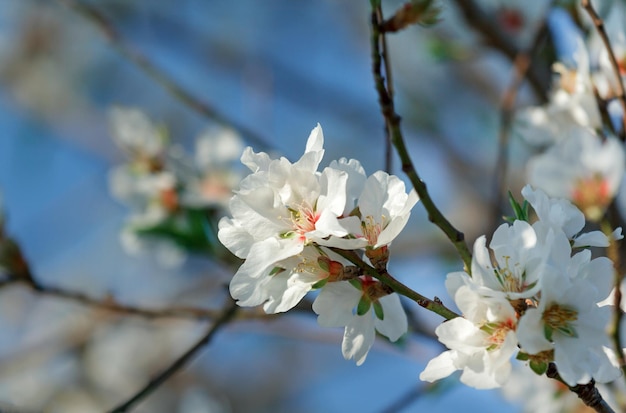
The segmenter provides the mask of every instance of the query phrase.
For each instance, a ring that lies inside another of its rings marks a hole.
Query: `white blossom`
[[[357,365],[361,365],[365,360],[375,338],[376,331],[385,336],[392,342],[397,340],[408,331],[408,321],[397,294],[390,294],[384,290],[381,283],[368,277],[362,277],[356,280],[329,283],[323,288],[313,304],[313,309],[318,315],[318,323],[325,327],[345,327],[342,345],[342,353],[345,359],[354,359]]]
[[[458,370],[463,370],[460,379],[466,385],[480,389],[500,387],[506,382],[511,370],[510,358],[518,351],[515,331],[516,325],[516,312],[504,297],[483,297],[468,286],[462,285],[457,288],[453,296],[457,305],[462,312],[463,317],[458,317],[445,322],[438,326],[435,331],[439,340],[450,349],[430,361],[420,376],[421,380],[432,382],[448,376]]]

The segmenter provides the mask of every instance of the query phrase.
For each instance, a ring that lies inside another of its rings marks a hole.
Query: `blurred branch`
[[[595,381],[592,379],[588,384],[581,384],[574,386],[570,386],[562,380],[559,374],[555,364],[550,362],[546,375],[548,377],[557,380],[565,385],[574,393],[579,397],[584,404],[599,413],[614,413],[613,409],[605,402],[595,385]]]
[[[372,58],[372,69],[382,114],[388,127],[393,144],[401,160],[403,172],[407,174],[428,214],[428,218],[444,232],[457,250],[468,274],[471,270],[471,253],[464,239],[464,234],[455,228],[443,215],[436,206],[431,198],[426,185],[417,172],[406,147],[400,126],[400,117],[395,111],[394,101],[385,82],[381,68],[383,58],[388,69],[389,56],[384,48],[385,55],[381,54],[381,42],[384,43],[385,34],[380,31],[379,27],[382,22],[382,14],[380,1],[372,0],[372,12],[371,17],[372,31],[371,36]]]
[[[102,299],[95,298],[81,292],[73,291],[57,287],[45,286],[39,283],[34,283],[24,282],[21,284],[26,285],[38,294],[51,296],[76,302],[88,306],[96,307],[105,310],[128,315],[135,315],[150,319],[159,318],[182,318],[199,320],[214,319],[218,312],[213,310],[191,307],[170,307],[159,309],[152,309],[129,305],[120,304],[110,295]]]
[[[104,14],[86,2],[78,0],[57,0],[62,4],[73,10],[98,29],[101,33],[115,48],[121,55],[141,69],[160,85],[168,92],[192,110],[204,117],[235,129],[241,133],[251,144],[266,150],[271,148],[270,144],[259,134],[245,126],[229,118],[211,105],[193,94],[175,81],[172,76],[156,66],[147,56],[129,45]]]
[[[485,13],[473,0],[453,0],[461,12],[467,24],[483,35],[486,40],[487,44],[503,53],[508,58],[514,62],[521,52],[515,44],[511,41],[509,36],[493,24],[493,18]],[[542,73],[541,69],[538,65],[531,61],[524,75],[528,80],[537,96],[543,101],[547,101],[547,91],[549,87],[549,78]]]
[[[495,210],[492,216],[492,222],[491,227],[496,228],[504,213],[504,209],[502,199],[506,199],[506,177],[508,169],[508,151],[509,135],[514,113],[514,107],[518,91],[531,65],[534,54],[535,55],[548,34],[547,22],[545,18],[534,36],[531,47],[527,51],[518,53],[513,62],[514,75],[502,97],[500,112],[500,125],[498,143],[498,152],[494,177],[494,199],[492,204]]]
[[[213,324],[204,335],[186,352],[177,359],[168,367],[152,380],[143,388],[126,401],[110,411],[110,413],[123,413],[128,411],[137,403],[147,397],[178,371],[185,367],[198,352],[200,350],[209,343],[218,330],[229,322],[236,315],[238,307],[232,299],[226,306],[219,318],[217,318]]]
[[[622,114],[622,129],[619,137],[624,141],[626,141],[626,92],[624,84],[622,80],[619,66],[604,26],[604,22],[599,16],[589,0],[581,0],[581,4],[588,14],[593,22],[596,29],[602,40],[607,51],[608,55],[618,86],[619,92],[617,96],[621,104],[623,113]]]

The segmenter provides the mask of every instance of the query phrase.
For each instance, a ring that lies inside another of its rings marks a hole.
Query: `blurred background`
[[[384,130],[371,73],[368,2],[310,1],[97,0],[82,2],[98,11],[116,34],[113,42],[104,36],[98,19],[76,10],[73,1],[4,0],[0,4],[0,185],[8,233],[19,243],[39,283],[147,308],[186,306],[221,309],[232,270],[202,254],[191,254],[176,265],[164,265],[157,253],[128,254],[119,238],[130,209],[110,195],[109,172],[127,159],[112,138],[110,112],[113,106],[135,107],[169,131],[170,141],[191,154],[196,136],[216,125],[233,127],[247,145],[295,160],[302,154],[309,131],[319,122],[324,129],[326,153],[323,165],[341,157],[360,159],[368,174],[384,167]],[[379,339],[361,368],[341,357],[341,330],[319,329],[311,311],[254,320],[237,320],[222,328],[197,359],[134,409],[137,413],[280,412],[449,412],[522,412],[520,402],[506,399],[500,391],[477,391],[460,385],[455,377],[432,389],[417,379],[427,361],[442,350],[430,335],[440,319],[407,303],[417,329],[396,345]],[[441,21],[432,28],[413,26],[388,38],[397,98],[397,109],[414,163],[437,204],[472,245],[475,238],[492,230],[501,100],[514,75],[511,51],[527,50],[544,16],[545,2],[486,1],[479,3],[510,49],[509,53],[486,38],[452,1],[440,1]],[[128,398],[205,333],[209,321],[175,318],[150,319],[112,312],[51,295],[36,293],[22,284],[6,284],[0,292],[0,402],[25,411],[71,413],[105,412]],[[429,223],[420,204],[416,205],[409,225],[392,247],[391,273],[420,293],[450,303],[443,286],[446,274],[463,266],[441,231]],[[120,50],[135,51],[179,86],[215,110],[218,116],[203,116]],[[506,186],[517,195],[524,182],[522,169],[531,149],[512,137]],[[547,46],[537,59],[535,83],[548,87],[554,52]],[[516,105],[536,103],[542,99],[528,82],[521,83]],[[383,1],[384,14],[391,15],[402,3]],[[395,158],[393,172],[405,179]]]

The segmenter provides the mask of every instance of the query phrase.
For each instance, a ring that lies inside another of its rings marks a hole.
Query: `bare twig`
[[[145,55],[129,45],[104,14],[86,2],[78,0],[57,0],[62,4],[73,10],[97,28],[102,34],[116,49],[119,53],[142,70],[172,95],[188,107],[202,116],[233,128],[240,132],[249,142],[261,148],[270,149],[271,145],[256,132],[226,116],[214,107],[193,94],[178,83],[168,74],[157,66]]]
[[[621,104],[623,113],[622,114],[622,129],[619,137],[624,141],[626,140],[626,92],[624,84],[622,80],[619,66],[606,31],[604,25],[603,21],[598,14],[589,0],[581,0],[581,4],[592,20],[596,29],[602,40],[607,51],[608,55],[618,86],[618,93],[617,97]]]
[[[546,375],[548,377],[557,380],[565,385],[574,393],[579,397],[584,404],[599,413],[614,413],[614,411],[604,400],[595,385],[595,381],[592,379],[589,383],[575,386],[570,386],[562,380],[554,363],[550,363]]]
[[[191,307],[170,307],[159,309],[154,308],[152,309],[118,303],[112,296],[108,296],[102,299],[92,297],[82,292],[69,290],[54,286],[45,286],[39,283],[20,283],[27,286],[40,295],[45,295],[76,302],[81,304],[121,314],[138,316],[150,319],[161,318],[180,318],[200,320],[212,319],[216,317],[217,312],[213,310]]]
[[[465,266],[466,272],[471,273],[471,253],[464,239],[464,234],[455,228],[443,215],[436,206],[431,198],[426,186],[418,174],[407,150],[400,126],[400,117],[395,111],[393,98],[389,94],[381,69],[382,64],[381,45],[384,34],[378,29],[383,19],[379,1],[372,0],[373,9],[371,16],[372,31],[371,36],[372,58],[372,69],[382,114],[389,129],[392,142],[400,158],[402,165],[402,170],[406,173],[420,198],[421,202],[428,214],[429,220],[439,227],[451,241],[457,250]],[[387,54],[384,61],[390,61]]]
[[[230,301],[219,318],[217,318],[213,324],[208,330],[205,335],[198,340],[193,346],[177,359],[144,387],[127,400],[110,411],[110,413],[123,413],[129,411],[139,402],[147,397],[178,371],[185,367],[200,350],[209,343],[218,330],[229,322],[237,313],[237,305],[232,301]]]
[[[457,6],[468,24],[483,35],[489,45],[498,50],[511,60],[514,61],[520,53],[518,47],[510,40],[510,36],[508,36],[494,24],[493,18],[489,16],[472,0],[454,0]],[[528,80],[537,96],[541,98],[543,101],[547,101],[547,92],[549,85],[549,77],[543,74],[540,67],[531,61],[528,68],[525,73],[525,76]]]

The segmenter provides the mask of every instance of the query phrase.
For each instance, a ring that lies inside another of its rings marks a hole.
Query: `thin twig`
[[[76,302],[84,305],[122,314],[139,316],[150,319],[159,318],[181,318],[199,320],[204,320],[216,318],[217,312],[213,310],[191,307],[170,307],[159,309],[152,309],[118,303],[113,297],[109,296],[102,299],[92,297],[82,292],[69,290],[54,286],[45,286],[39,283],[32,283],[20,282],[21,285],[26,285],[33,291],[41,295],[46,295]]]
[[[413,290],[399,281],[386,271],[379,271],[365,262],[353,251],[349,251],[331,247],[329,249],[351,262],[369,275],[377,279],[397,293],[406,297],[412,300],[422,307],[441,316],[447,320],[458,317],[459,315],[442,304],[438,299],[432,300],[424,296]]]
[[[385,171],[392,174],[392,152],[393,146],[391,136],[391,126],[385,118]],[[384,58],[385,72],[387,77],[385,85],[391,99],[394,99],[394,89],[391,69],[388,60]],[[386,36],[382,34],[382,54],[386,57],[388,51]],[[376,10],[378,21],[383,21],[382,10],[378,7]]]
[[[620,68],[616,58],[609,39],[605,29],[603,20],[600,17],[589,0],[581,0],[581,4],[592,20],[596,29],[602,40],[607,51],[614,75],[618,84],[618,93],[617,97],[621,104],[623,113],[622,114],[622,129],[619,137],[624,141],[626,141],[626,92],[624,84],[621,78]]]
[[[385,121],[389,126],[392,142],[401,161],[403,171],[409,178],[420,198],[422,204],[427,211],[429,220],[439,227],[447,236],[456,248],[464,264],[466,272],[471,273],[471,253],[464,239],[464,234],[455,228],[443,215],[436,206],[431,198],[426,185],[417,172],[406,147],[400,126],[400,117],[395,111],[394,102],[385,84],[381,69],[382,62],[381,49],[381,42],[385,35],[379,29],[382,19],[379,1],[372,0],[373,10],[371,16],[372,31],[371,36],[372,58],[372,69],[381,109]],[[385,55],[385,61],[389,62],[389,56]]]
[[[546,375],[548,377],[557,380],[565,385],[574,393],[579,397],[584,404],[599,413],[615,413],[614,411],[604,400],[595,385],[595,381],[592,379],[589,383],[570,386],[562,380],[559,374],[556,366],[554,363],[550,363]]]
[[[510,37],[496,26],[492,17],[487,15],[473,0],[454,0],[465,20],[468,24],[483,35],[489,45],[498,50],[511,60],[514,61],[520,53],[518,47],[512,42]],[[531,61],[529,67],[526,71],[525,75],[537,96],[541,98],[543,101],[547,101],[547,94],[549,78],[541,72],[540,67]]]
[[[254,131],[230,118],[208,103],[202,100],[180,85],[168,74],[157,66],[144,54],[129,45],[105,15],[91,5],[79,0],[57,0],[74,11],[97,28],[102,34],[115,48],[119,53],[146,73],[169,93],[191,109],[202,116],[233,128],[240,132],[248,141],[258,147],[266,150],[272,148],[267,140]]]
[[[220,317],[219,316],[203,337],[199,340],[188,350],[139,391],[126,401],[121,404],[110,411],[110,413],[123,413],[128,411],[141,401],[147,397],[157,389],[167,380],[177,372],[187,365],[191,360],[202,348],[208,344],[219,329],[225,325],[236,315],[238,306],[232,301],[226,307]]]
[[[538,50],[548,33],[545,18],[535,35],[531,46],[528,51],[520,52],[515,58],[513,62],[514,74],[512,79],[502,97],[500,113],[500,126],[498,142],[498,154],[494,176],[494,192],[495,194],[493,203],[495,210],[491,217],[495,221],[491,226],[495,228],[500,221],[504,210],[503,205],[501,201],[506,193],[506,177],[508,169],[508,148],[509,134],[514,112],[514,107],[518,91],[531,64],[532,58]]]

